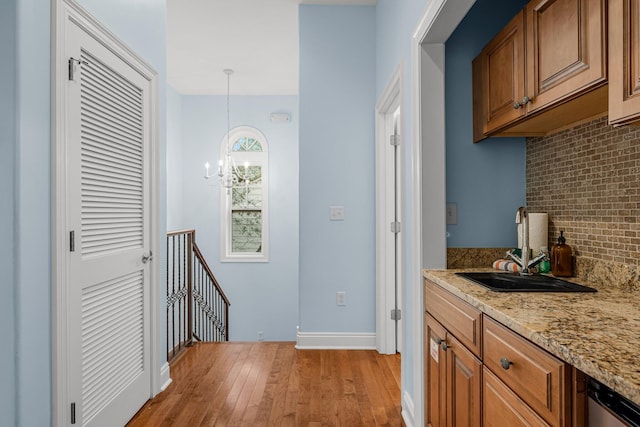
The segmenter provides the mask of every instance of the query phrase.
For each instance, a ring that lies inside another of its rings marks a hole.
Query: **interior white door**
[[[376,106],[376,349],[383,354],[394,354],[402,349],[403,324],[401,307],[403,295],[402,280],[403,217],[402,208],[403,201],[402,168],[402,138],[400,134],[401,114],[401,94],[400,68],[395,73]]]
[[[396,312],[401,313],[403,291],[402,286],[401,274],[402,270],[402,261],[401,250],[401,228],[394,233],[393,254],[393,278],[394,304]],[[393,175],[393,188],[392,193],[394,222],[401,224],[401,205],[402,201],[401,184],[400,153],[399,143],[392,146],[393,153],[392,158],[393,164],[391,172]],[[395,317],[395,344],[396,352],[400,352],[402,347],[403,325],[402,314]],[[400,106],[392,113],[393,127],[393,137],[396,142],[400,140],[399,130],[400,124]]]
[[[71,421],[84,426],[123,426],[151,395],[150,364],[150,217],[150,82],[105,45],[84,31],[80,24],[71,22],[65,40],[70,70],[66,96],[67,162],[66,186],[69,240],[68,265],[68,309],[69,401],[72,407]]]

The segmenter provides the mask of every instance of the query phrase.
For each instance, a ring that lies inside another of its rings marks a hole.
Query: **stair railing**
[[[195,229],[190,229],[167,232],[167,270],[166,279],[167,301],[167,361],[171,361],[181,354],[183,350],[195,341],[229,341],[229,309],[230,303],[203,256],[195,241]]]

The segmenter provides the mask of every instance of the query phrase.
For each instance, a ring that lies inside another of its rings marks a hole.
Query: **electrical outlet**
[[[346,295],[345,291],[340,291],[336,293],[336,305],[339,306],[346,306]]]
[[[264,339],[264,333],[263,331],[259,331],[258,334],[258,341],[263,341]]]

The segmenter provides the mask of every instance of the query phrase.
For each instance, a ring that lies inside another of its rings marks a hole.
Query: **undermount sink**
[[[518,273],[476,272],[460,272],[455,273],[493,291],[500,292],[597,292],[596,289],[573,283],[564,280],[549,276],[539,275],[523,276]]]

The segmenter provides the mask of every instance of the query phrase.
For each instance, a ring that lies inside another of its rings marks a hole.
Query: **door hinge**
[[[392,309],[391,312],[391,320],[401,320],[401,309]]]
[[[392,134],[394,135],[390,135],[390,144],[393,146],[399,146],[400,144],[400,135],[398,134]]]
[[[75,250],[75,232],[73,229],[71,232],[70,230],[69,244],[70,252],[74,252]]]
[[[396,234],[400,233],[401,229],[401,223],[397,221],[395,221],[390,223],[390,228],[391,232]]]
[[[72,402],[71,405],[71,424],[76,424],[76,406],[75,402]]]
[[[81,65],[88,65],[89,63],[85,60],[81,60],[71,57],[68,61],[68,77],[69,81],[75,81],[75,66],[76,64]]]

